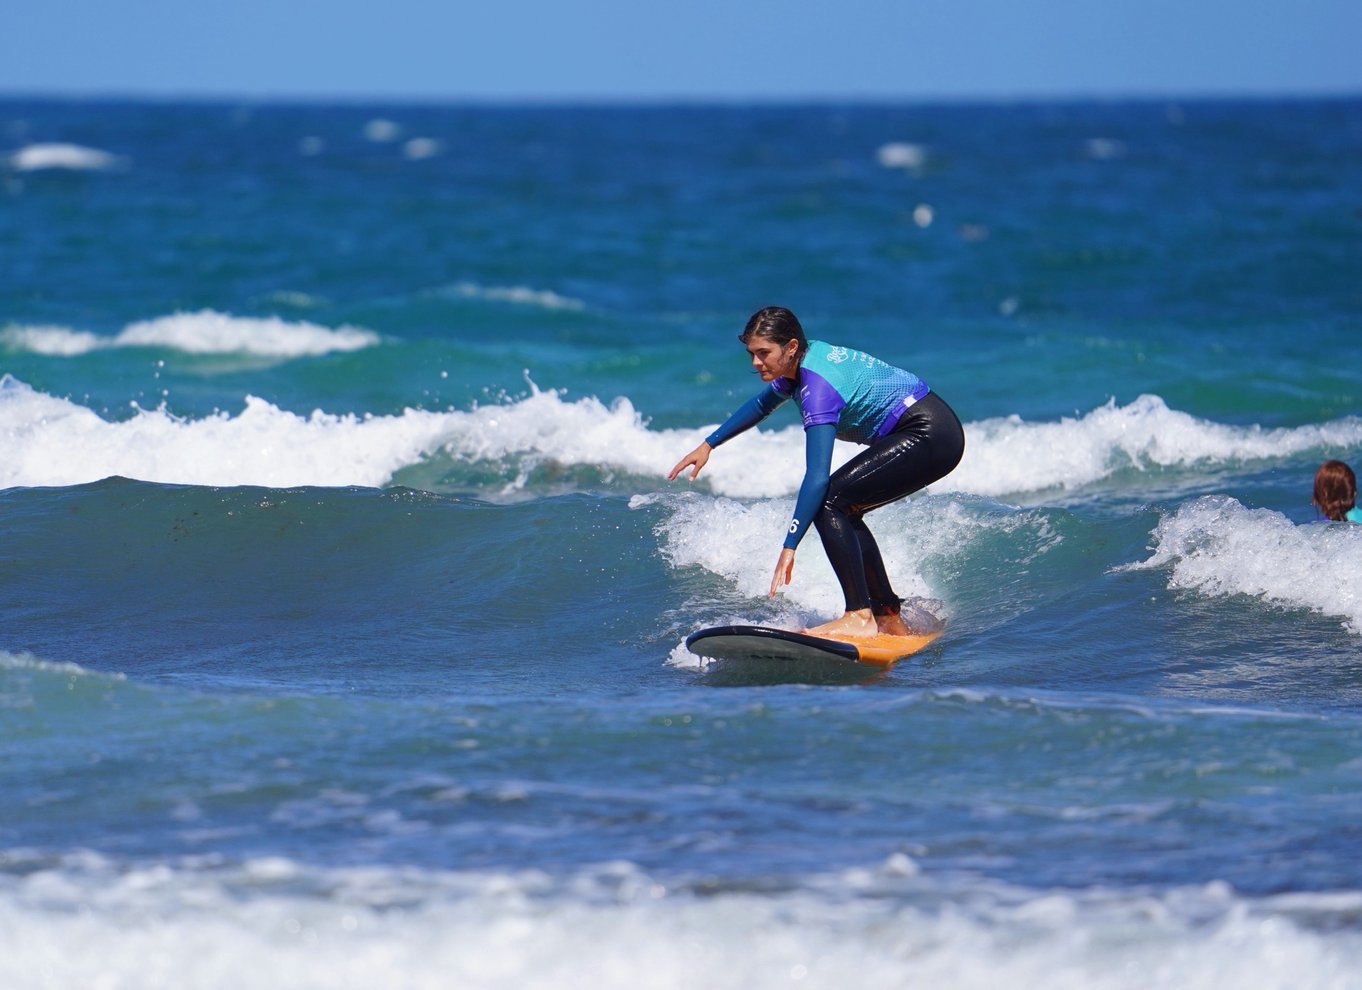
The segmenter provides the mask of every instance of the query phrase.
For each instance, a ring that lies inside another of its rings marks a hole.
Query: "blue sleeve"
[[[792,549],[797,547],[822,505],[829,483],[831,460],[836,433],[836,424],[821,424],[806,429],[806,470],[797,498],[792,521],[784,544],[785,548]]]
[[[716,447],[752,427],[765,418],[788,397],[772,388],[768,388],[742,405],[721,425],[706,438],[711,447]]]

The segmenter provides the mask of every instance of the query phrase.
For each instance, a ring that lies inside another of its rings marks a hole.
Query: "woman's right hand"
[[[713,449],[707,441],[702,443],[680,460],[671,471],[668,476],[668,480],[673,480],[687,467],[692,467],[689,480],[693,481],[706,464]]]
[[[781,587],[791,584],[795,557],[795,550],[790,548],[782,548],[773,576],[770,587],[769,597],[773,598]]]

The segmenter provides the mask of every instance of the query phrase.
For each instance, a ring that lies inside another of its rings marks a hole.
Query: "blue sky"
[[[0,26],[0,92],[117,95],[473,99],[670,99],[931,98],[1362,93],[1362,0],[674,0],[555,0],[215,0],[5,0]]]

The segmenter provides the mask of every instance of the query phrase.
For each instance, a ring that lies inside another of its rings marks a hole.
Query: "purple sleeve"
[[[803,369],[800,376],[799,393],[799,403],[805,429],[815,426],[838,423],[841,411],[846,405],[845,400],[835,387],[823,377],[815,372]]]

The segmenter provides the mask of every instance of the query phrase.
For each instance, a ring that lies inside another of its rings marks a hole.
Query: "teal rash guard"
[[[795,380],[781,377],[744,404],[705,439],[714,448],[759,423],[789,398],[794,398],[800,410],[806,434],[806,467],[784,547],[796,549],[822,504],[828,487],[834,442],[837,438],[866,445],[891,433],[906,410],[929,393],[928,385],[915,375],[860,351],[810,340]]]

